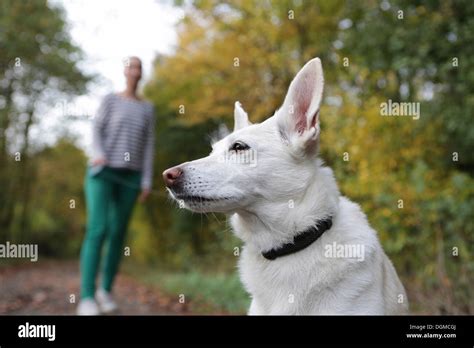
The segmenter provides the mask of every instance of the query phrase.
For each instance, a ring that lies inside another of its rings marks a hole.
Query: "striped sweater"
[[[153,167],[154,145],[154,122],[153,106],[147,102],[134,100],[111,93],[104,97],[94,120],[93,129],[93,134],[92,155],[94,159],[99,158],[105,158],[107,162],[107,166],[113,168],[125,168],[142,172],[141,189],[150,189],[152,183]]]

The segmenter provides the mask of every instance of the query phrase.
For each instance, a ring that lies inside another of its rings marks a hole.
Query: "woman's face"
[[[142,66],[141,62],[138,58],[134,57],[132,57],[128,60],[128,64],[125,66],[124,73],[124,74],[127,80],[128,81],[136,83],[141,79],[142,73]]]

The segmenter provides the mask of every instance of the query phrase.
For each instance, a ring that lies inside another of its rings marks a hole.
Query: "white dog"
[[[321,61],[317,57],[308,62],[299,72],[291,83],[282,107],[270,118],[259,124],[251,124],[246,113],[237,101],[235,105],[235,126],[233,132],[213,145],[213,150],[209,156],[168,169],[162,175],[173,198],[183,203],[184,207],[197,212],[222,212],[232,214],[231,223],[235,232],[245,243],[239,264],[241,279],[253,299],[248,314],[361,314],[374,315],[407,313],[408,307],[405,291],[391,262],[386,255],[360,207],[340,194],[332,171],[317,158],[320,131],[319,113],[324,83]]]

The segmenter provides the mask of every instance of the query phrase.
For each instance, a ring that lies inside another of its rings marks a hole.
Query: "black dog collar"
[[[294,239],[292,243],[288,243],[274,249],[272,249],[266,252],[262,252],[262,256],[269,260],[274,260],[279,257],[295,253],[307,247],[317,240],[325,231],[329,230],[332,226],[332,216],[323,220],[318,221],[316,224],[310,227],[304,231],[298,234]]]

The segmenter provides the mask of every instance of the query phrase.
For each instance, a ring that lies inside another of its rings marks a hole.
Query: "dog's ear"
[[[247,127],[248,126],[252,124],[249,122],[248,115],[244,110],[241,105],[239,101],[235,101],[234,114],[234,131]]]
[[[319,58],[314,58],[307,63],[297,74],[291,83],[282,107],[278,112],[277,118],[281,133],[289,140],[296,140],[306,147],[316,143],[319,133],[319,112],[322,99],[324,83],[323,71],[321,62]]]

